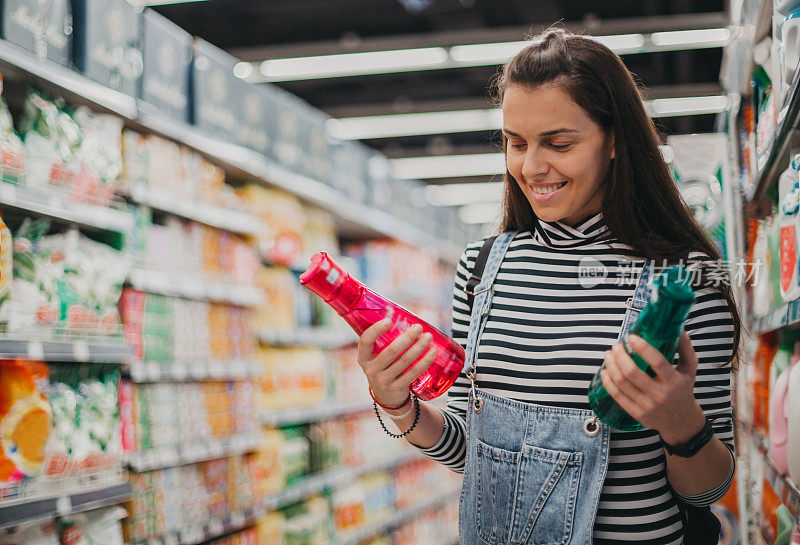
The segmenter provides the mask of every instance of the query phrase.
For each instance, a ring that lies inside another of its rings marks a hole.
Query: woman
[[[699,271],[718,265],[719,253],[685,206],[658,149],[658,134],[645,112],[633,78],[617,56],[596,41],[552,29],[537,38],[505,66],[496,84],[503,111],[503,144],[507,165],[502,233],[489,260],[500,263],[490,290],[474,289],[473,330],[470,335],[470,308],[466,287],[483,241],[470,244],[458,263],[454,292],[453,336],[467,351],[467,366],[448,394],[447,410],[441,411],[409,396],[409,384],[431,363],[432,349],[407,373],[402,370],[427,350],[431,338],[413,326],[379,354],[373,353],[374,340],[388,328],[387,320],[368,329],[359,340],[359,358],[376,401],[404,433],[407,440],[434,459],[466,475],[461,497],[460,530],[462,545],[514,543],[614,543],[681,544],[685,536],[676,496],[691,505],[706,506],[721,498],[730,486],[734,470],[730,392],[731,365],[738,353],[740,321],[728,284],[704,284],[694,287],[697,298],[686,321],[674,367],[641,338],[632,335],[630,345],[656,370],[654,379],[639,370],[617,340],[632,297],[640,297],[648,260],[655,260],[655,273],[667,264],[680,263]],[[646,427],[641,431],[622,432],[589,423],[588,384],[604,360],[603,385],[623,408]],[[579,271],[588,264],[606,271],[587,280]]]

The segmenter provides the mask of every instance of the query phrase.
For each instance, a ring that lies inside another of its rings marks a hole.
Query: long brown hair
[[[555,27],[534,38],[531,43],[504,66],[494,82],[495,97],[501,104],[504,91],[511,85],[533,88],[546,84],[559,84],[614,141],[615,155],[606,178],[605,196],[602,208],[604,220],[613,235],[643,256],[658,263],[686,260],[690,252],[700,251],[714,260],[721,260],[720,253],[683,200],[658,147],[661,138],[644,108],[639,89],[632,75],[618,56],[597,41]],[[504,176],[504,201],[501,231],[531,229],[537,219],[530,204],[511,175],[507,170]],[[734,325],[733,354],[730,362],[737,365],[742,324],[729,282],[715,284],[727,301]],[[711,281],[701,273],[701,285],[711,285]],[[508,143],[503,135],[502,145],[504,153]]]

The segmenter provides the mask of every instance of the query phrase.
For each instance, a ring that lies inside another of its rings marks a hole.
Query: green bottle
[[[648,363],[631,349],[627,342],[629,334],[635,334],[660,351],[669,362],[673,361],[684,322],[695,299],[695,295],[691,287],[691,274],[685,268],[676,266],[669,269],[654,281],[649,302],[640,314],[637,320],[621,340],[627,352],[639,368],[655,379],[656,375]],[[605,363],[592,379],[588,393],[591,408],[602,422],[617,430],[632,431],[645,427],[625,412],[609,394],[603,385],[600,372],[606,367]]]

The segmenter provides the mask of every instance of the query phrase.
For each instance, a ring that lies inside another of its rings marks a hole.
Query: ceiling
[[[599,35],[722,27],[727,25],[725,0],[620,0],[608,3],[573,0],[209,0],[160,6],[156,9],[190,32],[248,61],[315,55],[520,40],[559,21],[569,29]],[[499,67],[482,66],[373,75],[342,77],[276,83],[335,117],[488,108],[488,83]],[[623,59],[644,85],[647,99],[720,94],[719,78],[722,48],[624,55]],[[496,131],[471,132],[375,139],[364,141],[393,158],[417,156],[489,152],[498,150]],[[655,121],[664,134],[713,131],[715,115],[705,115],[660,118]],[[474,176],[462,181],[482,181]],[[428,180],[454,182],[459,180]]]

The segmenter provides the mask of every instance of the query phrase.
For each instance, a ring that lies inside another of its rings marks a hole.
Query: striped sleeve
[[[443,433],[437,444],[428,449],[419,449],[426,455],[456,472],[463,473],[466,450],[466,406],[470,383],[463,371],[448,391],[447,408],[442,411],[445,425]],[[465,289],[479,251],[483,244],[482,240],[469,244],[462,255],[456,268],[453,297],[452,326],[452,338],[465,348],[469,329],[470,313]]]
[[[690,337],[694,349],[698,357],[698,366],[694,390],[695,397],[706,415],[710,420],[715,434],[728,448],[733,459],[734,446],[733,437],[733,415],[731,399],[731,366],[729,361],[733,353],[733,337],[734,329],[733,318],[726,300],[721,292],[716,287],[707,287],[696,290],[696,300],[685,323],[684,329]],[[727,479],[714,489],[698,495],[689,496],[679,495],[686,503],[698,506],[707,506],[721,499],[730,487],[734,474],[734,463]],[[713,266],[706,262],[700,266]]]

